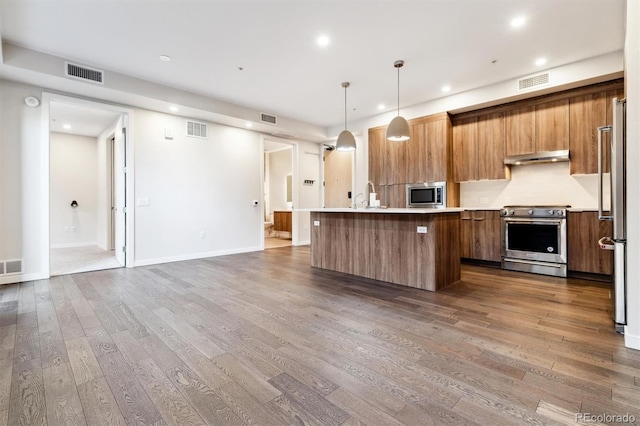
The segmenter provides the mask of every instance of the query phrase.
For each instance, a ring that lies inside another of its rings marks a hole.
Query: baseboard
[[[292,245],[299,246],[306,245],[310,245],[310,240],[302,240],[304,241],[299,241],[295,244]]]
[[[633,349],[640,350],[640,336],[632,335],[628,333],[628,326],[626,326],[625,329],[624,340],[625,338],[625,347]]]
[[[68,248],[83,247],[94,246],[98,246],[98,242],[82,242],[78,243],[69,243],[55,244],[51,244],[50,248]]]
[[[221,256],[235,254],[245,253],[264,250],[259,246],[240,249],[225,250],[197,253],[192,254],[160,258],[141,260],[134,260],[134,266],[136,267],[175,262]]]
[[[49,277],[41,273],[33,273],[29,274],[18,274],[5,276],[0,278],[0,285],[18,283],[37,280],[48,279]]]

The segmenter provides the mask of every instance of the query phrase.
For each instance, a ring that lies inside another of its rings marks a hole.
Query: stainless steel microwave
[[[406,192],[407,208],[445,208],[447,204],[446,197],[446,182],[424,182],[426,183],[412,184],[407,184],[406,186],[407,194]]]

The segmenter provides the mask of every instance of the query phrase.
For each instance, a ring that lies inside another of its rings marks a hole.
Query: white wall
[[[45,174],[41,167],[41,109],[27,107],[23,101],[26,96],[41,97],[41,90],[34,87],[8,81],[0,80],[0,201],[0,259],[24,258],[22,279],[36,279],[44,267],[42,256],[43,248],[40,239],[42,226],[40,216],[43,208],[41,184]],[[0,277],[0,284],[16,281],[16,276]]]
[[[273,211],[280,210],[289,210],[286,198],[286,186],[287,176],[292,174],[292,148],[288,148],[283,150],[275,151],[268,153],[267,157],[269,162],[268,168],[269,182],[268,180],[269,196],[269,204],[268,213],[272,221],[273,217]]]
[[[294,200],[294,209],[316,208],[321,207],[322,183],[320,179],[321,174],[322,160],[321,153],[323,149],[322,145],[306,142],[299,142],[297,146],[297,161],[294,161],[294,176],[298,176],[294,182],[293,187],[297,194],[297,201]],[[294,222],[295,226],[293,239],[295,244],[299,245],[310,244],[310,212],[294,212]],[[304,180],[313,180],[314,184],[304,184]]]
[[[97,166],[98,162],[97,139],[91,137],[61,133],[51,132],[50,137],[50,243],[51,247],[66,247],[96,245],[97,237],[97,190],[98,179]],[[73,200],[77,201],[78,207],[69,206]]]
[[[254,132],[209,123],[209,139],[200,139],[185,136],[185,118],[143,110],[135,110],[135,198],[150,198],[150,207],[135,206],[135,264],[139,265],[261,249],[260,230],[263,225],[260,167],[262,154],[259,135]],[[174,139],[165,139],[166,128],[173,129]],[[252,205],[252,200],[260,200],[257,207]]]
[[[640,1],[627,0],[627,13],[625,51],[625,93],[627,100],[627,239],[627,307],[628,323],[625,333],[625,342],[628,347],[640,349],[640,262],[640,222],[639,218],[640,206],[640,153],[640,121],[637,117],[640,117]]]
[[[461,196],[460,203],[461,207],[486,207],[497,208],[507,205],[568,205],[575,207],[593,209],[597,208],[597,175],[570,176],[569,171],[569,162],[564,163],[555,163],[518,166],[511,166],[512,175],[511,180],[501,180],[461,183],[460,188]],[[609,200],[608,187],[603,199],[605,207]]]

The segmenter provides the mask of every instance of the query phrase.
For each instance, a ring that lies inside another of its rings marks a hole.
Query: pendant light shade
[[[356,149],[356,143],[354,135],[349,131],[347,129],[347,89],[350,85],[350,82],[344,82],[340,85],[345,89],[345,129],[339,135],[336,144],[336,149],[339,151],[352,151]]]
[[[399,110],[400,106],[400,100],[399,96],[400,92],[400,69],[404,64],[404,60],[398,60],[394,62],[394,66],[398,71],[397,83],[398,87],[397,95],[398,97],[398,114],[390,123],[387,128],[386,138],[390,141],[404,141],[409,140],[410,136],[410,131],[408,122],[404,118],[400,116]]]

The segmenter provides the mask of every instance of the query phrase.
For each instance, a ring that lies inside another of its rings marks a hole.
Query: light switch
[[[172,140],[174,137],[174,133],[172,128],[165,128],[165,139],[167,139]]]
[[[427,232],[427,227],[425,226],[418,226],[417,229],[417,233],[422,234],[426,234]]]
[[[136,203],[137,207],[146,207],[150,206],[150,199],[148,198],[137,198]]]

